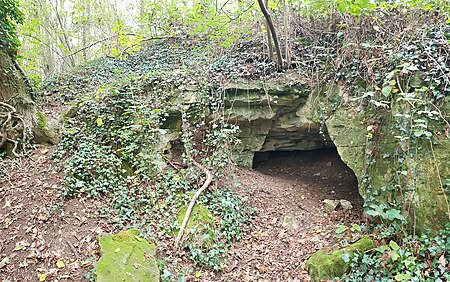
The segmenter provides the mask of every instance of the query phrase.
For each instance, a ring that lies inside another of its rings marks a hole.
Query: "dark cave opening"
[[[307,151],[282,151],[256,152],[254,156],[253,168],[262,173],[279,177],[280,181],[293,181],[293,183],[301,183],[309,193],[319,200],[322,201],[326,199],[335,200],[346,200],[351,202],[354,208],[362,211],[363,204],[363,200],[358,191],[358,182],[354,173],[341,159],[336,148],[325,148]]]

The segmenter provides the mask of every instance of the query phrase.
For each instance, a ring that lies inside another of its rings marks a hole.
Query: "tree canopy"
[[[15,0],[0,0],[0,48],[6,48],[17,49],[20,44],[17,36],[16,29],[16,25],[23,22],[24,17],[23,13],[19,9],[18,2]]]

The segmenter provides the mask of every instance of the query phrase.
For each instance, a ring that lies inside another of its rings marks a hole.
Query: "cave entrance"
[[[361,214],[363,209],[363,200],[359,193],[357,179],[353,172],[341,159],[335,147],[333,148],[326,148],[307,151],[284,151],[256,152],[254,156],[253,167],[255,170],[267,175],[274,177],[279,184],[286,186],[286,190],[296,186],[295,190],[302,189],[302,194],[318,203],[326,199],[331,200],[346,200],[351,203],[353,212]],[[337,209],[343,208],[339,204]]]

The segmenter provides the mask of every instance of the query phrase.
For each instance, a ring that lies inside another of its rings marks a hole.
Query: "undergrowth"
[[[74,101],[77,115],[67,119],[61,143],[55,157],[64,167],[66,188],[61,194],[65,197],[82,196],[102,198],[105,202],[99,212],[119,229],[136,226],[149,238],[160,240],[172,238],[177,231],[179,213],[204,179],[200,171],[189,165],[189,158],[185,154],[182,161],[189,166],[168,166],[167,141],[179,138],[187,149],[209,169],[215,173],[215,180],[222,179],[232,146],[236,143],[237,129],[220,116],[224,101],[219,86],[230,79],[243,78],[265,82],[270,78],[279,78],[274,65],[262,53],[261,36],[236,45],[212,60],[187,42],[185,48],[155,46],[146,53],[136,53],[123,62],[117,60],[94,62],[81,73],[94,72],[91,78],[70,76],[68,81],[47,83],[44,92],[61,91],[63,100]],[[436,11],[417,10],[398,5],[386,5],[356,17],[347,13],[298,19],[287,33],[296,39],[291,41],[292,65],[311,90],[322,124],[338,109],[351,104],[356,112],[364,114],[360,124],[366,128],[365,145],[361,189],[364,193],[367,212],[374,216],[384,215],[388,221],[412,219],[413,226],[419,202],[413,201],[425,179],[417,172],[423,169],[421,160],[426,157],[435,162],[434,149],[442,139],[448,139],[449,126],[447,115],[439,109],[450,95],[449,64],[449,26],[444,15]],[[352,262],[353,272],[347,277],[348,281],[382,281],[394,278],[398,281],[448,279],[443,271],[449,234],[448,225],[437,237],[410,235],[400,226],[390,225],[379,229],[380,242],[388,240],[371,252],[357,258]],[[233,196],[232,185],[211,188],[197,200],[213,214],[214,221],[194,227],[184,244],[194,262],[219,270],[228,245],[241,236],[241,227],[249,218],[249,211],[245,206],[245,200]],[[438,194],[448,195],[449,179],[438,176],[440,184]],[[382,184],[370,172],[384,167],[389,167]],[[342,98],[330,94],[330,84],[339,88]],[[392,145],[392,151],[379,151],[386,141]],[[170,277],[170,271],[166,269],[163,275]],[[182,132],[181,136],[172,136],[177,132]],[[153,62],[149,68],[147,58]],[[393,236],[401,231],[402,236]]]
[[[357,254],[351,259],[350,264],[351,270],[349,274],[343,277],[342,281],[400,281],[404,282],[411,281],[449,281],[450,277],[450,267],[448,263],[448,253],[450,249],[450,222],[435,235],[426,232],[421,235],[408,235],[404,229],[396,227],[383,225],[376,228],[373,234],[376,244],[375,248],[363,254]]]
[[[240,238],[243,226],[250,218],[250,211],[246,204],[246,199],[237,197],[233,193],[233,182],[228,185],[219,185],[229,161],[229,151],[236,138],[237,127],[228,124],[220,117],[205,123],[206,112],[222,106],[220,101],[214,102],[214,97],[199,100],[196,111],[183,113],[183,129],[171,123],[171,114],[178,113],[171,110],[172,88],[183,84],[187,78],[183,73],[165,72],[154,73],[143,76],[122,76],[115,81],[99,87],[95,94],[80,95],[75,99],[74,110],[77,115],[66,120],[62,139],[54,155],[55,160],[64,168],[64,188],[60,194],[66,198],[80,196],[99,199],[99,213],[118,230],[133,227],[138,228],[145,237],[164,245],[178,232],[180,211],[188,204],[192,196],[205,180],[202,172],[191,164],[185,153],[177,165],[170,162],[169,146],[171,140],[182,139],[184,147],[189,149],[193,157],[202,160],[202,164],[214,173],[215,183],[198,199],[197,204],[205,207],[210,213],[210,221],[197,224],[189,230],[183,244],[195,265],[206,266],[216,270],[221,270],[223,259],[232,243]],[[203,93],[190,93],[199,97],[208,97]],[[192,84],[202,83],[191,79]],[[198,243],[208,239],[208,244]]]

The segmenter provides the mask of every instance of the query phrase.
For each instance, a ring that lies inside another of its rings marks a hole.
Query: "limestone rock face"
[[[271,82],[264,84],[257,82],[242,82],[228,85],[225,89],[226,97],[227,114],[230,121],[238,125],[241,131],[239,137],[242,142],[240,146],[236,148],[235,161],[239,164],[250,168],[253,163],[254,152],[308,150],[333,147],[332,143],[312,109],[313,98],[307,85],[297,82],[290,86],[282,82]]]
[[[393,102],[389,109],[384,109],[382,113],[377,113],[365,111],[354,104],[344,102],[326,121],[327,129],[330,137],[336,146],[339,154],[344,162],[350,167],[358,178],[359,186],[359,192],[366,202],[371,202],[381,205],[394,202],[408,220],[412,228],[419,232],[426,231],[427,229],[438,230],[450,219],[448,199],[450,195],[450,188],[443,182],[450,177],[450,138],[443,135],[434,134],[432,141],[424,137],[419,139],[417,146],[407,141],[401,141],[401,136],[396,119],[399,114],[403,114],[405,110]],[[443,114],[447,122],[450,118],[450,100],[448,96],[442,107]],[[441,121],[430,122],[429,127],[434,127],[437,133],[445,128]],[[376,124],[379,128],[372,134],[371,124],[376,118],[381,119],[380,124]],[[398,187],[389,187],[394,182]],[[403,167],[400,162],[404,163]]]
[[[139,231],[135,230],[122,231],[117,234],[102,235],[99,240],[101,257],[96,267],[96,282],[122,281],[139,282],[158,282],[160,277],[159,270],[155,256],[155,246],[139,236]]]
[[[336,147],[341,158],[356,175],[360,194],[368,205],[390,205],[395,202],[394,207],[402,210],[402,214],[413,224],[416,231],[423,231],[428,228],[439,230],[449,218],[450,180],[450,142],[444,120],[450,120],[450,96],[440,106],[441,116],[436,119],[430,119],[429,131],[434,133],[431,139],[422,138],[413,154],[408,154],[414,150],[399,139],[400,131],[397,117],[408,112],[408,108],[395,97],[382,107],[368,106],[356,93],[352,99],[341,85],[332,83],[317,90],[311,88],[296,74],[286,74],[280,79],[265,82],[236,80],[220,86],[220,90],[224,97],[225,110],[221,113],[204,113],[211,118],[217,114],[224,116],[227,121],[239,126],[240,132],[238,138],[242,141],[233,147],[233,160],[241,166],[252,167],[255,162],[262,161],[268,156],[267,152],[277,151],[311,150],[332,147]],[[168,130],[170,139],[179,137],[181,112],[192,112],[198,106],[201,96],[194,88],[179,94],[180,98],[164,123],[164,128]],[[414,87],[423,83],[418,76],[414,83]],[[359,89],[360,93],[365,93],[365,89]],[[160,144],[166,144],[171,140],[166,140]],[[397,183],[401,187],[394,187]]]

